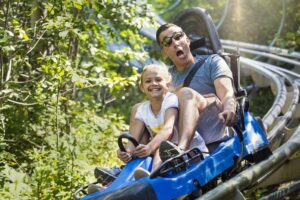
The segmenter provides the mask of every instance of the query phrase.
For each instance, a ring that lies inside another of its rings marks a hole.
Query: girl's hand
[[[125,152],[118,150],[117,153],[118,158],[125,163],[130,162],[128,161],[132,160],[132,158],[131,153],[127,152]]]
[[[139,144],[135,149],[133,153],[135,155],[139,157],[145,157],[151,155],[152,151],[149,145]]]

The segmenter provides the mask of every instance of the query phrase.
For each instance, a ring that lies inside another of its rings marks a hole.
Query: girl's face
[[[163,72],[157,67],[153,68],[150,68],[146,70],[142,73],[142,81],[140,87],[143,93],[145,93],[149,99],[154,98],[163,98],[164,96],[167,92],[169,88],[170,84],[170,78],[168,73],[164,72]]]

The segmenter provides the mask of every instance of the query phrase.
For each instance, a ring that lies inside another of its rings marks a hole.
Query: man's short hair
[[[161,46],[159,39],[160,34],[164,31],[168,29],[169,29],[169,28],[174,26],[178,27],[180,27],[172,23],[167,23],[162,25],[161,25],[156,32],[156,40],[159,46]]]

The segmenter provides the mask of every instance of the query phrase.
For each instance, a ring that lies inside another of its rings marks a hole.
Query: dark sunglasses
[[[172,36],[170,37],[166,37],[162,40],[161,45],[165,47],[169,47],[172,43],[173,40],[171,39],[177,40],[175,41],[179,41],[184,35],[184,32],[180,31],[181,32],[174,32]]]

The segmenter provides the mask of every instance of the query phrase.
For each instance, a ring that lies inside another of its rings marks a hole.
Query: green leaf
[[[28,42],[29,38],[28,35],[24,32],[23,31],[22,35],[26,42],[27,40]]]
[[[12,19],[11,23],[12,23],[13,26],[15,26],[19,25],[19,23],[16,19]]]
[[[5,36],[1,39],[0,40],[0,44],[5,45],[3,44],[7,43],[9,38]]]
[[[59,35],[62,39],[66,38],[67,34],[68,36],[69,30],[65,30],[67,31],[63,31],[59,33]]]

